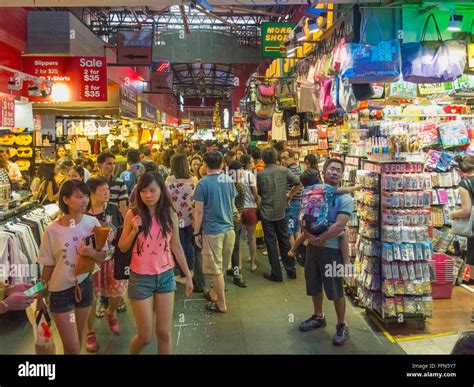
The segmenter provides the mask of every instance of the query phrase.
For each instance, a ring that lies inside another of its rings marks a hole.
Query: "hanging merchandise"
[[[385,93],[386,99],[399,100],[414,100],[417,96],[417,88],[416,84],[408,82],[401,80],[393,83],[385,83]]]
[[[352,90],[355,98],[359,101],[366,101],[370,99],[375,95],[375,91],[370,83],[363,83],[359,84],[352,84]]]
[[[273,114],[274,105],[272,104],[264,104],[259,101],[257,101],[255,105],[256,106],[255,111],[255,115],[260,118],[271,118]]]
[[[286,124],[287,132],[287,140],[297,140],[302,138],[304,127],[304,114],[302,113],[297,114],[295,109],[291,110],[285,111],[284,115]]]
[[[277,88],[276,94],[276,98],[279,109],[286,110],[296,108],[297,105],[296,100],[295,84],[294,80],[290,79],[282,79]]]
[[[273,104],[275,101],[275,90],[276,90],[274,85],[260,84],[258,85],[257,94],[257,98],[259,102],[265,105]]]
[[[96,120],[85,120],[84,123],[84,135],[90,137],[94,137],[98,135],[98,124]]]
[[[98,124],[98,135],[109,135],[110,133],[110,129],[109,122],[107,121],[99,121]]]
[[[300,113],[305,113],[303,112],[319,114],[321,113],[319,104],[315,102],[315,97],[314,99],[315,91],[318,87],[316,85],[306,82],[302,81],[297,83],[298,84],[297,88],[298,102],[297,111]]]
[[[255,130],[262,132],[267,132],[271,130],[272,130],[272,118],[268,118],[252,117],[252,124]]]
[[[471,22],[470,28],[468,32],[458,32],[455,37],[456,41],[457,40],[465,41],[467,50],[466,51],[467,58],[466,63],[464,70],[464,74],[474,74],[474,41],[473,36],[474,18]]]
[[[469,144],[470,142],[469,136],[466,125],[463,121],[458,120],[456,121],[447,122],[439,125],[439,131],[442,145],[444,149],[448,149]]]
[[[273,115],[272,120],[272,139],[274,140],[283,141],[287,141],[286,130],[286,125],[283,116],[284,112],[279,110],[276,108]]]
[[[339,76],[338,104],[347,112],[350,112],[355,110],[359,107],[359,103],[354,93],[353,89],[353,85],[344,83]]]
[[[361,43],[348,43],[343,46],[343,50],[341,68],[340,74],[343,79],[347,79],[351,83],[397,82],[400,78],[401,68],[400,45],[398,39],[383,40],[383,36],[379,22],[374,13],[371,11],[364,21],[361,27]],[[366,31],[368,23],[371,18],[375,21],[379,35],[379,42],[375,45],[370,45],[366,43]]]
[[[321,113],[324,114],[330,114],[335,112],[336,111],[336,107],[333,100],[331,96],[331,93],[332,85],[334,81],[331,79],[326,80],[322,81],[321,88],[320,103]]]
[[[402,46],[402,66],[403,80],[415,83],[441,83],[453,81],[462,76],[466,63],[466,42],[459,40],[449,40],[443,41],[441,35],[435,16],[431,13],[426,20],[420,42],[404,43]],[[438,37],[438,41],[425,41],[428,24],[431,19],[434,21]]]

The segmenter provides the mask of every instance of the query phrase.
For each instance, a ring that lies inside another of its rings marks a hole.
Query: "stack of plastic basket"
[[[436,274],[436,280],[432,284],[432,295],[433,299],[450,299],[452,295],[452,291],[454,280],[454,265],[455,259],[448,255],[440,253],[436,253],[432,255],[432,259],[430,262],[434,269]]]

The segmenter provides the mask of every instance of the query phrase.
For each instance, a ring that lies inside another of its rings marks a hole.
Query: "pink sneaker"
[[[108,322],[109,328],[112,334],[116,336],[120,335],[120,325],[118,320],[116,316],[114,315],[110,315],[106,310],[104,313],[104,316]]]
[[[87,352],[92,353],[94,353],[98,351],[98,346],[95,332],[89,332],[87,333],[86,342],[86,348]]]

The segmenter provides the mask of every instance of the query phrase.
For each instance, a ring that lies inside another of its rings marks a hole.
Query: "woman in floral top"
[[[178,213],[180,237],[181,244],[183,248],[190,271],[194,270],[194,259],[193,230],[192,226],[193,222],[193,212],[194,208],[193,199],[193,195],[197,182],[197,178],[192,175],[189,169],[189,165],[186,156],[177,152],[171,159],[171,173],[166,180],[166,183],[176,210]],[[184,279],[184,275],[181,271],[181,278]],[[181,282],[179,278],[177,281]]]

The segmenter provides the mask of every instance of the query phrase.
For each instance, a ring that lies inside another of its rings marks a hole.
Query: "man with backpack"
[[[143,174],[144,166],[140,162],[140,152],[136,149],[130,149],[127,153],[127,159],[129,166],[129,168],[121,174],[120,178],[122,179],[127,187],[128,193],[130,195],[134,187],[137,182],[137,175]]]

